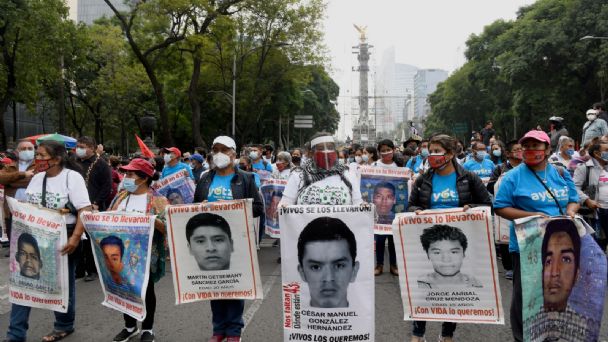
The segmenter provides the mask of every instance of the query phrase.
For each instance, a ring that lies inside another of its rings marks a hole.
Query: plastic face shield
[[[314,152],[314,161],[318,168],[329,170],[336,164],[337,160],[337,153],[335,149],[335,143],[332,136],[323,136],[313,139],[311,142],[311,147]]]

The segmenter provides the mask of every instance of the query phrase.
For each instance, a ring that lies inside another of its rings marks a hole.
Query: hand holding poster
[[[278,214],[278,204],[282,198],[283,192],[287,183],[287,180],[273,179],[272,178],[263,182],[263,184],[260,189],[263,197],[266,217],[265,220],[265,233],[274,238],[280,238],[280,232]]]
[[[378,220],[374,227],[374,234],[387,235],[392,235],[392,224],[395,214],[404,212],[407,206],[409,191],[408,192],[409,171],[404,168],[390,168],[374,166],[360,167],[361,183],[360,187],[362,198],[365,202],[375,205],[378,216]]]
[[[152,188],[165,197],[166,197],[170,204],[183,204],[192,203],[194,197],[195,185],[194,181],[190,178],[189,174],[185,169],[163,178],[153,183]]]
[[[374,341],[374,305],[373,206],[289,206],[280,208],[281,243],[284,332],[284,341]]]
[[[7,199],[13,215],[10,245],[10,258],[9,265],[10,277],[9,281],[10,303],[62,312],[67,312],[69,290],[68,285],[68,257],[60,255],[60,251],[67,242],[67,233],[64,217],[57,212],[20,202],[10,197]]]
[[[89,212],[81,214],[81,219],[90,237],[90,241],[104,296],[102,304],[131,316],[141,321],[146,317],[145,299],[150,271],[151,248],[156,216],[122,212],[111,212],[95,213]]]
[[[393,226],[399,271],[399,280],[404,308],[405,320],[464,322],[471,323],[505,324],[494,252],[494,245],[489,207],[480,207],[464,211],[460,209],[426,210],[419,214],[409,213],[398,215],[394,222]]]
[[[188,205],[171,206],[167,207],[168,219],[168,242],[170,250],[174,288],[177,304],[216,299],[259,299],[263,298],[252,220],[252,199],[244,200],[222,201]]]
[[[606,256],[580,222],[565,217],[543,218],[537,216],[516,221],[516,233],[520,250],[524,335],[525,341],[537,342],[544,341],[598,341],[606,289],[607,269]]]

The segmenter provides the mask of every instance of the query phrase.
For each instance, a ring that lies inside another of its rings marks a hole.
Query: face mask
[[[240,164],[238,165],[239,169],[240,169],[244,171],[248,171],[247,169],[247,165],[243,164]]]
[[[526,165],[534,166],[539,164],[542,163],[545,158],[545,150],[527,150],[523,152],[523,158]]]
[[[362,156],[355,156],[355,163],[359,164],[360,163],[362,162]]]
[[[587,118],[589,121],[593,121],[597,119],[597,115],[593,114],[589,114],[588,116],[587,114]]]
[[[423,148],[421,151],[421,153],[420,153],[423,158],[427,158],[429,155],[429,150],[427,148]]]
[[[355,162],[355,158],[351,157],[350,158],[349,156],[348,161],[349,164]]]
[[[51,165],[50,164],[50,159],[45,159],[47,160],[41,159],[36,159],[35,164],[35,165],[37,172],[44,172],[51,168],[53,166]]]
[[[258,158],[258,153],[254,151],[253,151],[249,153],[249,157],[253,160],[257,160]]]
[[[130,193],[134,193],[138,189],[139,185],[136,184],[135,179],[131,178],[125,178],[127,177],[123,178],[123,188]]]
[[[34,159],[35,153],[33,150],[24,150],[19,152],[19,159],[23,161],[27,161],[28,162]]]
[[[570,156],[573,156],[575,152],[574,149],[568,149],[567,151],[566,149],[566,154]]]
[[[79,158],[83,158],[86,157],[86,149],[84,148],[77,148],[75,152],[76,152],[76,154]]]
[[[393,152],[383,152],[382,154],[381,152],[381,157],[384,162],[391,162],[393,158]]]
[[[315,151],[314,154],[314,161],[318,168],[329,170],[329,169],[333,168],[336,162],[337,158],[337,152],[335,151]]]
[[[169,163],[172,159],[172,155],[170,154],[165,154],[163,157],[165,163]]]
[[[223,153],[215,153],[213,156],[213,162],[215,166],[219,169],[224,169],[230,165],[230,157],[227,155]]]
[[[362,155],[361,158],[362,161],[366,163],[369,161],[369,156],[367,155]]]
[[[430,154],[428,158],[429,166],[434,169],[444,169],[448,162],[448,160],[445,155],[446,154]]]
[[[502,151],[500,150],[493,150],[492,152],[495,157],[501,157],[502,153]]]
[[[601,152],[601,159],[606,162],[608,162],[608,151],[604,151],[606,152]]]
[[[488,152],[482,151],[476,151],[475,157],[477,158],[475,159],[482,160],[486,157],[487,153]]]
[[[301,157],[297,156],[292,156],[292,162],[297,163],[299,163],[301,161]]]

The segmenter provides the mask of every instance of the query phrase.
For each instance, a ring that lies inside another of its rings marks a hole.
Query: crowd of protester
[[[547,132],[534,128],[518,139],[502,141],[490,121],[466,143],[448,135],[438,134],[424,138],[415,135],[400,144],[386,138],[373,145],[350,144],[338,145],[330,134],[322,132],[313,136],[305,146],[287,151],[276,151],[272,145],[250,144],[238,147],[230,136],[217,136],[208,150],[200,147],[184,153],[176,147],[163,147],[154,158],[137,154],[128,159],[110,155],[90,137],[79,137],[75,150],[68,150],[61,142],[45,141],[36,146],[29,140],[20,141],[14,150],[4,152],[1,159],[0,180],[7,196],[56,210],[66,210],[69,241],[60,253],[69,255],[69,304],[67,313],[55,313],[54,330],[43,337],[43,341],[59,341],[75,330],[75,279],[94,280],[98,277],[89,243],[80,243],[84,230],[78,214],[86,210],[132,211],[156,215],[151,274],[145,300],[148,313],[139,330],[136,320],[125,314],[124,325],[113,341],[126,341],[138,335],[142,341],[154,341],[153,329],[156,304],[154,284],[165,275],[165,207],[169,200],[150,189],[154,181],[185,170],[196,184],[194,202],[252,198],[254,216],[264,220],[263,204],[259,189],[264,179],[272,178],[288,180],[280,205],[358,205],[363,203],[356,172],[361,167],[405,168],[414,181],[407,203],[401,203],[409,211],[418,213],[424,209],[458,208],[466,209],[476,206],[492,206],[496,214],[509,220],[535,215],[552,216],[581,214],[596,229],[595,238],[604,251],[608,242],[608,114],[601,103],[586,112],[587,121],[582,128],[580,146],[570,137],[561,117],[551,116]],[[507,277],[514,282],[511,302],[511,327],[515,341],[522,341],[522,296],[519,249],[512,225],[509,245],[496,245]],[[213,335],[209,341],[239,341],[243,324],[244,300],[211,300]],[[389,235],[375,235],[375,276],[381,275],[385,269],[385,250],[389,249],[388,271],[395,276],[399,274],[393,237]],[[7,341],[25,341],[30,307],[12,304]],[[411,341],[424,341],[426,321],[414,321]],[[452,342],[457,323],[443,322],[440,340]],[[10,236],[11,216],[5,202],[5,224]],[[532,193],[550,191],[552,196],[539,200]],[[394,206],[396,199],[382,198]]]

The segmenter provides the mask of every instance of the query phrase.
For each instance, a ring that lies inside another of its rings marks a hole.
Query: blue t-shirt
[[[485,159],[487,159],[493,162],[494,162],[495,166],[501,166],[502,164],[503,163],[501,158],[498,158],[496,162],[492,161],[491,155],[489,152],[485,157]]]
[[[424,159],[419,155],[418,155],[414,158],[409,159],[406,165],[406,167],[412,170],[412,171],[416,173],[419,172],[420,168],[423,167],[424,161]]]
[[[178,162],[175,166],[170,166],[166,163],[162,171],[161,178],[164,178],[168,176],[176,173],[184,169],[188,171],[189,175],[193,180],[194,178],[191,167],[188,165],[182,162]]]
[[[222,176],[215,174],[212,181],[210,186],[207,200],[210,202],[213,202],[221,200],[232,200],[233,198],[231,187],[231,181],[235,174],[233,174]]]
[[[541,212],[550,216],[556,216],[561,214],[553,198],[533,174],[533,171],[524,164],[520,165],[505,173],[495,198],[494,208],[498,209],[510,207],[529,212]],[[537,173],[541,180],[545,180],[547,186],[556,197],[565,215],[568,203],[580,201],[575,186],[569,173],[565,169],[562,176],[556,168],[549,164],[545,170]],[[510,234],[509,251],[519,253],[519,248],[513,223],[510,228]]]
[[[459,204],[459,197],[457,189],[457,175],[455,171],[447,175],[443,176],[435,173],[432,178],[432,189],[430,208],[433,209],[457,208]]]
[[[268,161],[264,166],[264,161],[263,159],[259,159],[261,160],[257,163],[252,164],[252,168],[254,171],[257,170],[263,170],[271,172],[274,170],[272,170],[272,166]]]
[[[484,159],[480,162],[473,158],[464,163],[463,168],[466,170],[476,174],[481,178],[485,177],[489,177],[491,176],[495,166],[493,162],[488,159]]]

